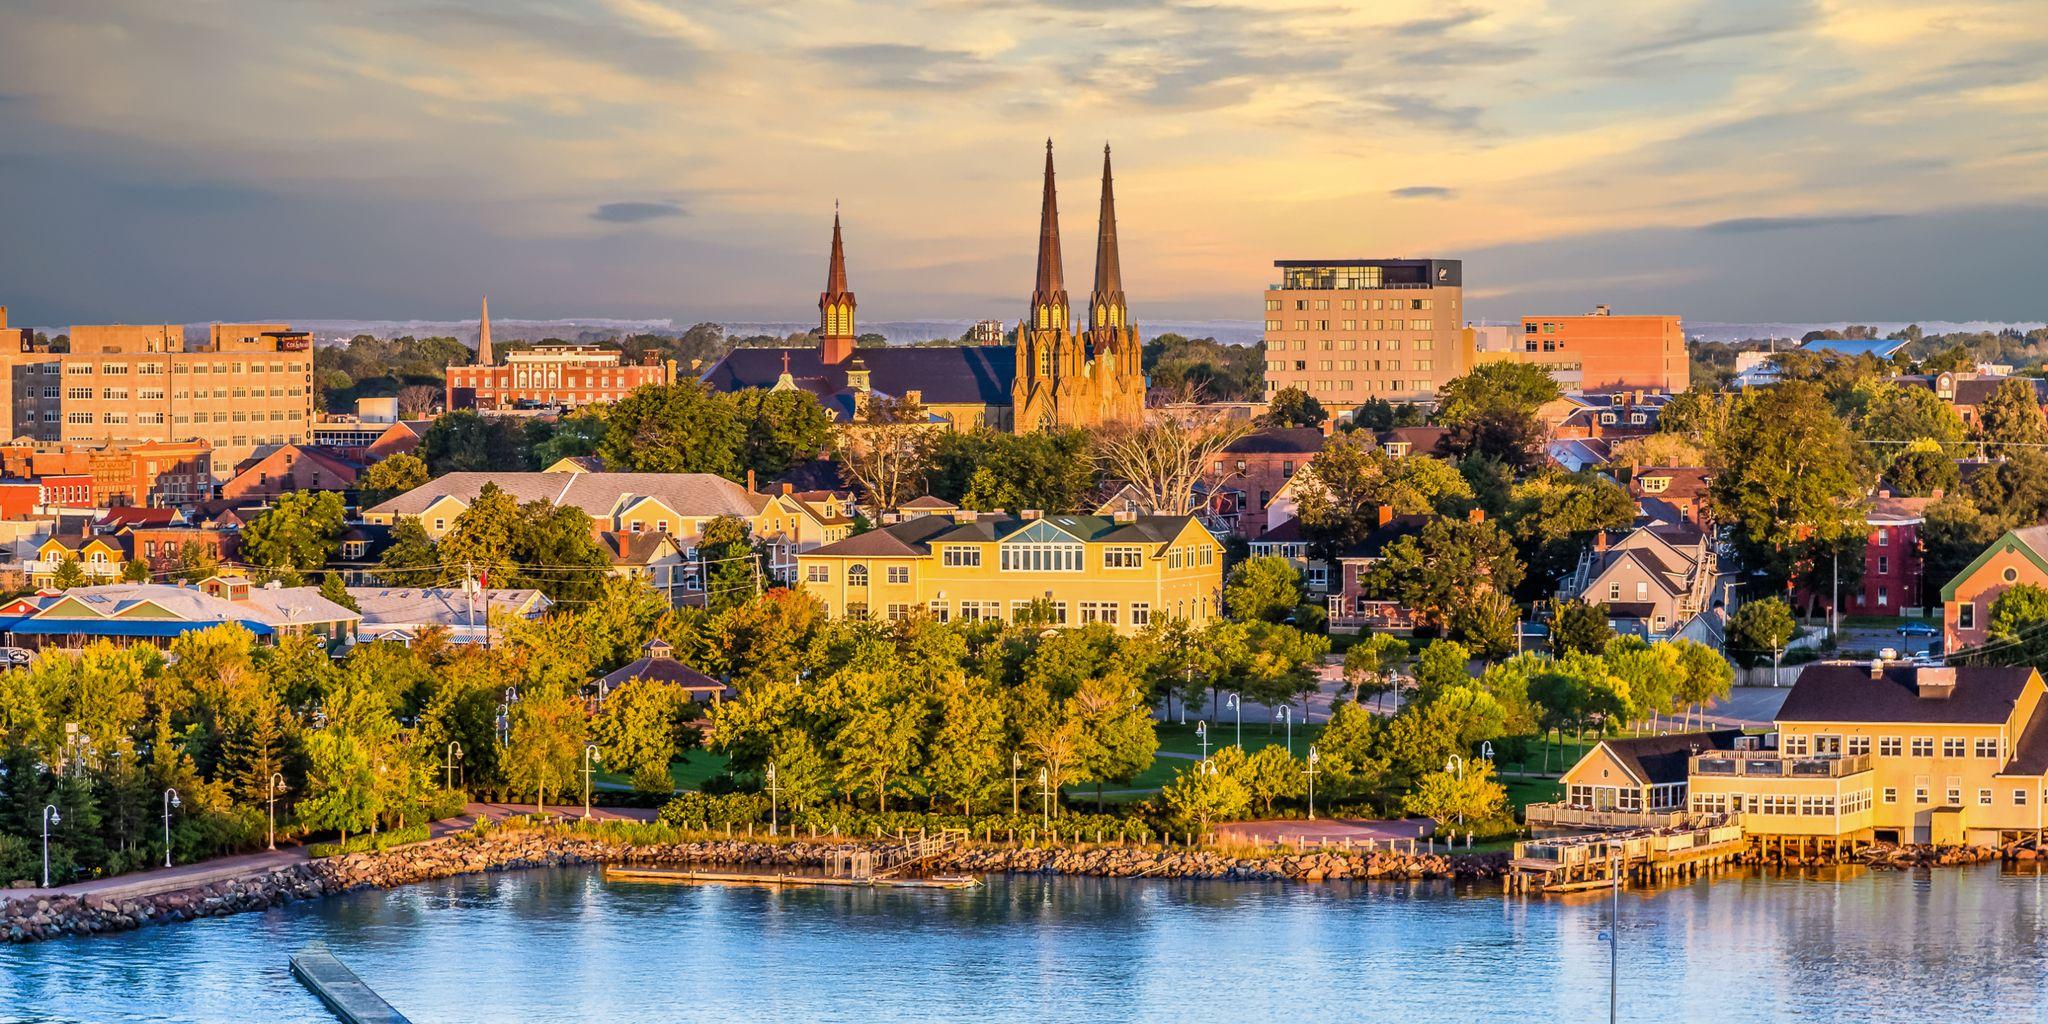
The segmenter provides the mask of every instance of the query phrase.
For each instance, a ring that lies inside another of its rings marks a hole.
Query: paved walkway
[[[95,895],[113,899],[133,898],[201,886],[231,879],[263,875],[275,869],[311,859],[305,846],[293,845],[277,849],[215,858],[200,862],[119,875],[50,888],[0,889],[0,900],[61,896]],[[512,816],[534,813],[534,804],[470,803],[463,815],[430,823],[429,836],[436,839],[470,829],[480,817],[496,821]],[[651,808],[593,808],[593,820],[653,821],[657,811]],[[581,818],[581,804],[568,807],[550,806],[549,812],[569,818]]]

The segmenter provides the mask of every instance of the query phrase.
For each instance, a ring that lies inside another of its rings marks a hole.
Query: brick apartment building
[[[53,500],[47,503],[75,507],[149,506],[187,507],[213,497],[212,448],[204,441],[154,442],[96,445],[37,442],[19,439],[0,446],[0,476],[10,480],[41,481]],[[74,482],[83,480],[87,484],[81,496]]]
[[[1593,391],[1637,389],[1674,393],[1686,390],[1691,380],[1682,324],[1677,315],[1614,315],[1605,304],[1589,314],[1577,316],[1524,316],[1517,356],[1520,361],[1545,367],[1564,390]]]
[[[1349,409],[1369,399],[1412,400],[1433,398],[1439,386],[1462,374],[1462,263],[1455,260],[1402,259],[1388,260],[1276,260],[1282,279],[1265,293],[1266,394],[1297,386],[1328,406]]]
[[[503,365],[450,366],[446,373],[446,408],[506,409],[542,405],[580,406],[600,402],[616,402],[643,385],[671,383],[675,368],[659,361],[651,354],[638,365],[625,364],[621,352],[589,346],[547,346],[511,353]]]
[[[1317,428],[1288,428],[1259,431],[1236,440],[1215,456],[1203,479],[1213,496],[1212,511],[1229,524],[1237,537],[1258,538],[1279,523],[1268,518],[1273,497],[1323,449],[1326,438]]]

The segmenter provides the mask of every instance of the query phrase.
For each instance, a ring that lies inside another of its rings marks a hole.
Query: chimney
[[[1113,514],[1113,521],[1120,523],[1135,523],[1138,518],[1138,512],[1133,508],[1126,507],[1126,508],[1116,510]]]
[[[1931,700],[1944,700],[1952,697],[1956,682],[1956,668],[1948,666],[1923,666],[1915,667],[1914,673],[1917,695],[1920,699]]]
[[[793,484],[789,482],[784,482],[780,485],[781,489],[780,493],[786,496],[793,494]]]
[[[1383,527],[1389,525],[1393,517],[1393,511],[1391,506],[1386,504],[1378,505],[1377,514],[1378,525]]]
[[[1594,540],[1594,550],[1597,552],[1604,552],[1608,550],[1609,542],[1608,533],[1604,530],[1596,532]]]
[[[1475,508],[1468,511],[1467,516],[1468,523],[1479,523],[1484,521],[1485,517],[1485,511],[1479,508]]]
[[[748,468],[746,475],[746,490],[750,493],[756,492],[756,474],[754,469]]]
[[[1883,658],[1873,658],[1869,666],[1870,678],[1874,679],[1880,679],[1883,677],[1885,662]]]
[[[1021,518],[1026,521],[1037,520],[1042,518],[1043,513],[1041,509],[1022,509],[1020,514]]]
[[[1939,501],[1943,499],[1945,493],[1944,488],[1936,487],[1930,491],[1930,501]]]
[[[972,510],[962,509],[954,510],[953,517],[956,524],[972,524],[978,521],[979,513]]]

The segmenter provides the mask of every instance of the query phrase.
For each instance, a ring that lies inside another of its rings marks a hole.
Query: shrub
[[[380,833],[373,836],[366,834],[352,837],[345,842],[336,842],[313,844],[308,847],[309,854],[315,859],[369,851],[384,851],[400,845],[424,841],[429,838],[428,824],[422,823]]]

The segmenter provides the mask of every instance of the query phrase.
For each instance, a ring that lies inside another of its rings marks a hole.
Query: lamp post
[[[1280,719],[1285,726],[1286,748],[1290,757],[1292,756],[1291,733],[1291,707],[1287,705],[1281,705],[1273,711]]]
[[[1458,780],[1462,782],[1464,775],[1464,760],[1460,755],[1452,754],[1447,760],[1443,770],[1447,773],[1454,772]],[[1461,810],[1457,819],[1459,825],[1463,825],[1463,815]]]
[[[1042,824],[1049,829],[1050,805],[1049,774],[1047,768],[1042,766],[1039,773],[1039,783],[1042,799]]]
[[[777,770],[775,764],[771,763],[766,769],[765,778],[770,790],[771,800],[771,837],[779,835],[779,819],[777,799]]]
[[[1208,759],[1207,755],[1208,741],[1207,736],[1206,721],[1198,720],[1195,732],[1201,747],[1201,760],[1205,761]]]
[[[1021,767],[1021,755],[1013,751],[1012,766],[1013,800],[1012,814],[1013,818],[1020,813],[1019,805],[1020,789],[1018,774]]]
[[[268,817],[267,849],[275,851],[275,801],[278,791],[284,787],[285,781],[281,773],[273,772],[268,781],[268,793],[267,797]]]
[[[166,848],[165,853],[165,867],[170,868],[172,864],[170,826],[172,808],[181,806],[181,802],[177,791],[173,788],[167,788],[163,795],[163,813],[164,831]]]
[[[584,754],[584,806],[583,819],[587,821],[591,818],[591,796],[593,769],[593,764],[599,757],[598,748],[593,744],[587,744]]]
[[[1227,695],[1226,706],[1234,712],[1235,726],[1235,745],[1242,749],[1242,724],[1241,707],[1238,693],[1232,692]]]
[[[42,813],[42,839],[43,843],[42,888],[50,888],[49,855],[50,825],[61,823],[61,818],[58,809],[55,805],[46,805]]]
[[[453,782],[455,761],[462,757],[462,749],[458,741],[450,741],[447,748],[445,788],[451,791],[455,788]]]
[[[498,741],[501,746],[509,746],[509,706],[501,702],[495,722],[495,727]]]
[[[1315,820],[1314,801],[1314,782],[1319,762],[1319,752],[1316,746],[1312,745],[1308,755],[1306,773],[1308,777],[1308,820]]]

